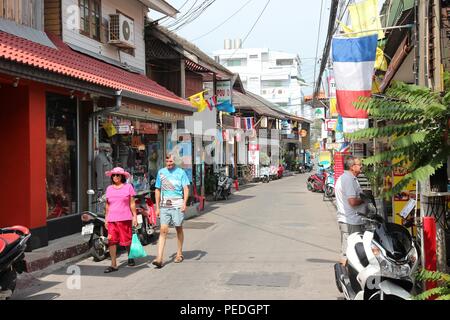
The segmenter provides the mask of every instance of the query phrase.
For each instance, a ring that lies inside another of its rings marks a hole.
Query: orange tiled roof
[[[73,50],[60,39],[51,35],[49,37],[58,49],[51,48],[11,34],[0,31],[0,58],[20,63],[81,80],[101,86],[112,88],[116,90],[124,90],[141,95],[186,106],[192,106],[190,102],[179,97],[170,91],[143,75],[133,73],[84,55]]]

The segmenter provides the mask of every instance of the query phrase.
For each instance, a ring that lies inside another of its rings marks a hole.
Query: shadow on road
[[[244,201],[250,199],[255,198],[255,196],[250,196],[237,194],[233,193],[228,199],[229,200],[224,200],[224,199],[216,201],[209,201],[209,206],[212,208],[216,208],[221,205],[224,204],[236,203],[237,202]]]
[[[305,260],[312,263],[324,263],[329,264],[327,263],[334,264],[338,261],[329,260],[325,259],[318,259],[313,258]]]
[[[206,251],[198,250],[193,250],[189,251],[184,251],[183,254],[185,260],[201,260],[205,255],[206,257],[207,253]],[[175,259],[176,255],[176,253],[175,253],[170,256],[170,259]]]
[[[61,282],[53,281],[43,281],[38,279],[34,279],[31,283],[26,283],[26,288],[24,283],[18,283],[18,287],[23,287],[23,289],[17,288],[12,297],[12,300],[52,300],[58,298],[60,295],[56,293],[50,293],[42,294],[35,296],[34,295],[38,293],[61,284]]]

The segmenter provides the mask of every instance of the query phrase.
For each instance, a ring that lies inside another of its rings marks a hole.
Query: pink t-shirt
[[[108,222],[112,222],[125,221],[132,220],[132,213],[130,207],[130,197],[135,195],[134,187],[130,184],[123,184],[121,188],[117,189],[112,185],[108,186],[106,191],[106,195],[107,201],[109,205]]]

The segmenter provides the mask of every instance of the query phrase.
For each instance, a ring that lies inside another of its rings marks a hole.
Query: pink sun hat
[[[117,167],[109,171],[105,172],[105,175],[110,177],[114,174],[120,174],[124,176],[127,180],[130,176],[130,174],[124,170],[124,169],[120,167]]]

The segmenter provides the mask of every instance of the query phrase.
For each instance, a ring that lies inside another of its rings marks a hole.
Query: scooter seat
[[[20,232],[25,235],[31,234],[30,233],[30,232],[28,228],[23,226],[11,226],[13,227],[4,228],[3,230],[19,231]]]
[[[20,242],[20,236],[14,233],[7,233],[5,234],[0,234],[0,254],[3,254],[1,253],[6,252]]]

